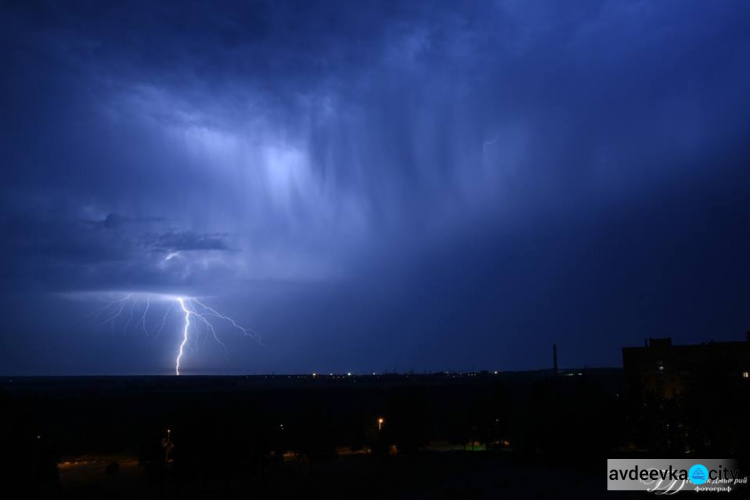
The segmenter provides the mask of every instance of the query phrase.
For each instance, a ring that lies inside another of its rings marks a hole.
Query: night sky
[[[216,329],[229,355],[204,332],[195,331],[183,361],[185,374],[207,374],[536,369],[549,367],[556,342],[561,366],[621,366],[621,347],[642,345],[644,337],[671,337],[677,343],[744,339],[750,318],[750,1],[560,1],[519,0],[463,2],[361,1],[124,2],[2,2],[0,9],[0,375],[171,374],[183,327],[174,297],[194,297],[262,334],[262,345],[219,322]],[[119,319],[96,313],[128,296]]]

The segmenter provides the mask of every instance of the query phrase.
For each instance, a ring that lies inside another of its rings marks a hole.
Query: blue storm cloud
[[[255,370],[426,368],[536,367],[549,361],[546,348],[529,355],[528,345],[567,344],[572,363],[618,364],[620,347],[648,336],[702,337],[740,334],[747,327],[748,269],[748,162],[750,7],[744,2],[507,1],[487,2],[73,2],[18,2],[4,5],[0,38],[2,158],[0,181],[1,286],[5,295],[164,289],[206,293],[265,325],[271,352],[246,361]],[[123,369],[147,371],[159,363],[152,360]],[[51,325],[27,327],[43,339]]]

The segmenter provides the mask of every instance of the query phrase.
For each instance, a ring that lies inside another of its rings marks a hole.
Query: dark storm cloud
[[[66,2],[19,2],[3,6],[0,61],[5,75],[0,82],[0,195],[3,289],[74,290],[173,288],[218,289],[259,304],[281,354],[258,361],[269,370],[322,369],[348,359],[364,365],[374,351],[394,369],[417,365],[441,368],[498,363],[536,366],[547,358],[528,357],[528,345],[585,344],[575,361],[617,363],[620,345],[667,333],[688,338],[741,332],[750,320],[738,304],[749,299],[747,217],[750,102],[745,95],[750,85],[750,6],[745,2],[506,1],[486,2]],[[259,291],[247,283],[286,283]]]
[[[190,268],[189,264],[183,262],[182,252],[195,253],[203,258],[217,251],[222,252],[231,251],[224,234],[205,234],[170,230],[168,221],[154,217],[130,218],[111,213],[101,220],[77,220],[58,206],[56,212],[37,209],[7,218],[1,229],[5,235],[3,247],[4,257],[0,271],[3,289],[64,291],[129,288],[144,289],[173,284],[189,285],[202,282],[209,286],[215,280],[223,280],[228,275],[221,265],[210,271]]]
[[[160,235],[155,238],[154,249],[173,252],[178,251],[213,250],[224,251],[231,250],[223,239],[224,235],[220,234],[200,234],[192,232],[181,232],[179,233],[172,232]]]
[[[118,228],[129,225],[138,224],[157,223],[164,222],[164,219],[159,217],[149,217],[133,218],[114,213],[110,213],[103,220],[97,221],[89,221],[92,225],[99,226],[109,230]]]

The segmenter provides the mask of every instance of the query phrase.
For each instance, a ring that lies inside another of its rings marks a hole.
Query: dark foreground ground
[[[63,471],[61,475],[61,498],[140,498],[144,499],[173,498],[392,498],[416,499],[481,498],[560,499],[567,498],[598,499],[605,495],[606,484],[603,473],[577,471],[573,468],[516,462],[489,452],[449,451],[445,452],[426,452],[410,455],[380,457],[361,455],[341,456],[323,463],[311,464],[304,460],[292,459],[280,466],[244,476],[240,474],[202,479],[182,488],[151,482],[144,468],[139,468],[136,460],[119,457],[121,466],[118,476],[108,476],[105,471],[107,461],[113,457],[92,464],[84,471]],[[637,495],[615,495],[620,498],[633,498]]]
[[[162,498],[166,499],[275,497],[378,498],[643,498],[645,494],[606,492],[606,459],[617,457],[713,457],[742,459],[747,447],[747,415],[742,404],[707,407],[690,400],[650,402],[636,401],[626,395],[621,370],[572,370],[555,375],[549,372],[357,376],[152,377],[40,378],[4,379],[0,384],[0,424],[2,428],[2,498],[15,498],[14,488],[22,488],[27,498]]]

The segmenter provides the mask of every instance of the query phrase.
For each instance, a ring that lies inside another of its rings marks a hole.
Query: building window
[[[746,379],[750,378],[750,373],[748,371],[744,371],[742,374],[742,377]]]
[[[657,360],[657,367],[659,372],[663,372],[664,370],[664,366],[663,361],[659,360],[658,362]]]

